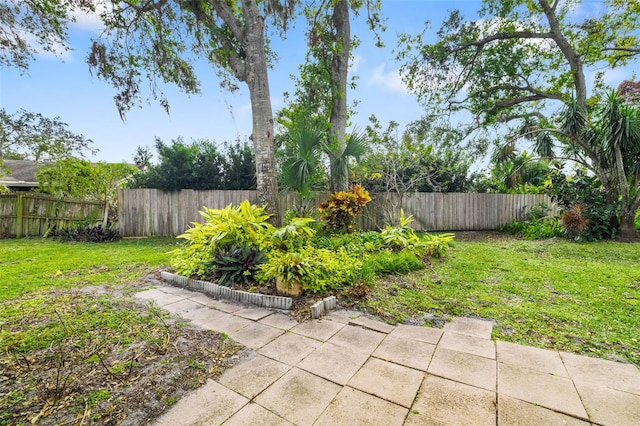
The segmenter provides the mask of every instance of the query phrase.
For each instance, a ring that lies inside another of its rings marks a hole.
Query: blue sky
[[[71,27],[70,34],[74,50],[59,57],[39,55],[26,74],[22,75],[15,69],[0,68],[0,106],[11,113],[23,108],[52,118],[58,116],[74,131],[92,139],[99,152],[91,160],[112,162],[131,161],[137,145],[153,146],[156,135],[166,141],[182,135],[186,140],[205,137],[220,143],[246,137],[251,133],[251,112],[248,93],[243,83],[239,91],[230,93],[220,88],[213,69],[205,64],[201,67],[202,95],[187,96],[173,87],[165,88],[171,107],[169,117],[156,102],[130,111],[124,123],[120,118],[112,99],[115,92],[108,84],[91,75],[85,60],[91,38],[96,35],[96,23],[84,17]],[[481,4],[476,1],[383,0],[382,14],[387,18],[388,30],[383,35],[386,48],[376,48],[362,16],[355,19],[351,31],[363,41],[356,52],[352,72],[359,77],[357,89],[348,94],[349,103],[358,99],[357,114],[351,122],[363,128],[371,114],[375,114],[385,124],[391,120],[404,124],[419,118],[423,110],[418,104],[415,97],[407,93],[401,83],[392,51],[396,46],[396,33],[401,32],[417,33],[423,30],[425,21],[430,20],[438,27],[450,8],[470,7],[473,11]],[[288,35],[286,40],[274,40],[273,47],[279,54],[279,61],[270,72],[270,85],[274,112],[282,107],[283,92],[295,90],[289,76],[298,72],[298,67],[305,55],[304,23],[300,22]]]
[[[214,71],[209,65],[203,63],[199,76],[202,82],[202,95],[187,96],[170,86],[165,89],[171,108],[169,117],[156,102],[128,112],[125,123],[121,120],[112,99],[115,92],[107,83],[92,76],[85,61],[91,38],[97,35],[96,22],[83,16],[71,29],[70,34],[74,50],[59,57],[40,55],[24,76],[16,69],[0,68],[0,106],[11,114],[21,108],[51,117],[58,117],[69,125],[71,130],[93,140],[94,146],[100,151],[90,160],[112,162],[131,161],[137,146],[153,146],[156,135],[166,142],[179,136],[189,140],[196,138],[206,138],[221,143],[246,138],[251,132],[251,112],[248,94],[244,84],[240,84],[240,90],[233,94],[221,89]],[[467,18],[472,18],[481,5],[479,0],[448,1],[440,0],[382,0],[382,11],[388,30],[382,34],[386,47],[377,49],[361,15],[352,24],[352,32],[363,41],[356,51],[351,72],[359,77],[357,89],[348,93],[348,102],[358,101],[356,115],[351,119],[354,126],[362,127],[366,125],[371,114],[375,114],[385,126],[391,119],[403,125],[420,118],[424,111],[413,96],[406,91],[400,80],[393,52],[399,31],[414,34],[424,31],[424,21],[432,21],[432,35],[451,9],[461,9]],[[279,61],[270,72],[270,85],[274,112],[283,106],[283,93],[295,91],[289,75],[296,74],[305,54],[304,22],[299,22],[285,40],[273,40],[273,47],[279,54]],[[616,70],[611,76],[613,85],[630,76],[628,70]],[[586,12],[599,3],[586,1],[582,6]]]

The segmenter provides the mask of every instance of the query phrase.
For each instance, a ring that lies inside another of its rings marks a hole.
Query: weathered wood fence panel
[[[542,204],[549,207],[552,215],[558,211],[546,195],[528,194],[481,194],[459,193],[415,193],[401,197],[396,194],[374,194],[362,217],[357,218],[356,224],[359,229],[379,229],[388,223],[396,223],[401,207],[407,215],[412,214],[414,218],[413,226],[418,230],[433,231],[494,230],[515,219],[522,220],[531,208]],[[147,236],[178,235],[188,228],[191,222],[202,221],[198,212],[204,206],[211,208],[222,208],[230,204],[236,205],[247,199],[253,203],[257,202],[257,195],[255,191],[203,191],[185,190],[174,192],[164,192],[153,189],[133,189],[131,190],[119,190],[118,197],[119,211],[119,228],[122,236]],[[299,205],[300,201],[295,194],[287,194],[280,197],[280,210],[284,212]],[[328,197],[329,193],[322,193],[309,200],[309,207],[315,208]]]
[[[0,194],[0,236],[9,237],[27,237],[44,235],[55,226],[59,229],[70,227],[81,223],[94,222],[99,223],[104,210],[104,203],[86,202],[76,200],[55,198],[43,194],[27,193]]]

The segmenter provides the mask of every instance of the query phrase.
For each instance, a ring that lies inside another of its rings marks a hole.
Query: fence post
[[[22,194],[18,194],[17,200],[16,223],[16,231],[15,229],[16,238],[21,238],[22,234],[23,226],[23,196]]]

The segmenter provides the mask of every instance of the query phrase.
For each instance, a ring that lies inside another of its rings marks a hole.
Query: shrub
[[[230,205],[222,209],[215,209],[205,208],[198,213],[205,219],[204,223],[193,222],[192,227],[178,237],[184,240],[181,247],[171,252],[170,264],[178,274],[188,276],[210,276],[214,268],[212,263],[213,255],[219,250],[228,250],[235,246],[241,246],[245,245],[260,250],[269,250],[274,227],[266,221],[271,217],[266,211],[266,207],[258,207],[245,201],[236,207]]]
[[[316,230],[310,226],[315,222],[315,219],[303,217],[293,217],[288,220],[286,225],[275,230],[273,234],[274,239],[281,249],[293,250],[302,247],[311,238],[315,235]]]
[[[236,283],[242,282],[246,284],[252,281],[256,266],[265,261],[265,253],[261,250],[243,243],[241,246],[233,246],[230,248],[219,248],[212,257],[212,260],[206,265],[212,269],[212,273],[221,285],[230,286]]]
[[[396,253],[389,251],[382,251],[377,253],[368,255],[363,262],[363,269],[366,271],[371,271],[374,275],[404,274],[425,268],[422,260],[411,253],[407,251]]]
[[[102,225],[98,225],[96,226],[92,226],[76,227],[57,229],[52,230],[51,235],[56,240],[68,242],[90,242],[95,243],[116,241],[120,239],[119,232],[115,229],[111,227],[102,227]]]
[[[424,243],[427,248],[425,255],[429,256],[439,258],[443,256],[447,252],[449,248],[454,242],[454,234],[450,233],[445,233],[441,234],[433,235],[429,234],[425,234],[424,239]]]
[[[533,219],[520,222],[515,220],[500,227],[500,231],[508,233],[522,239],[529,240],[534,240],[551,238],[564,236],[563,230],[557,218],[548,217],[546,218]]]
[[[343,232],[354,233],[353,218],[357,215],[362,214],[364,206],[372,200],[369,194],[361,185],[353,185],[351,191],[342,191],[331,194],[330,198],[319,205],[320,219],[326,222],[325,228],[333,232]]]
[[[577,204],[564,212],[561,216],[560,223],[568,235],[577,239],[579,239],[586,229],[589,224],[589,220],[583,216],[582,212],[583,210],[582,205]]]
[[[267,262],[257,267],[256,279],[262,283],[280,280],[285,282],[298,281],[305,292],[321,294],[353,284],[362,277],[360,270],[363,262],[348,254],[344,248],[333,251],[327,249],[317,248],[309,245],[296,252],[286,252],[274,251],[269,254],[269,258]]]
[[[383,246],[395,252],[403,251],[407,251],[420,258],[422,258],[426,252],[426,247],[415,232],[409,225],[413,222],[413,216],[411,215],[405,217],[403,210],[401,208],[399,218],[399,226],[394,227],[387,225],[381,233],[381,237],[383,242]]]

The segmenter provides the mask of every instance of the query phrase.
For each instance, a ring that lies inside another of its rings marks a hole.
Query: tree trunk
[[[330,184],[331,192],[349,190],[349,175],[342,170],[337,170],[336,158],[342,155],[346,144],[345,139],[347,120],[347,83],[350,49],[350,29],[349,4],[348,0],[338,0],[333,9],[332,22],[335,32],[335,44],[333,48],[330,73],[331,81],[331,95],[332,101],[330,119],[330,131],[332,142],[336,147],[338,156],[330,156],[330,167],[331,171]]]
[[[640,236],[637,232],[635,228],[635,211],[631,211],[623,206],[620,219],[619,235],[618,238],[625,241],[636,240],[640,240]]]
[[[275,215],[271,222],[278,227],[281,222],[278,199],[278,193],[274,141],[274,130],[272,109],[270,95],[264,36],[264,19],[260,14],[254,1],[250,1],[248,6],[244,7],[244,14],[246,21],[246,82],[249,89],[252,112],[252,133],[251,138],[253,143],[255,158],[258,202],[262,204],[267,203],[269,212]]]

